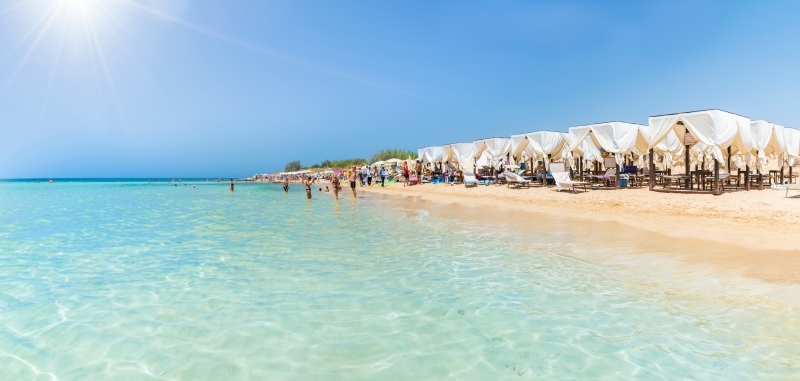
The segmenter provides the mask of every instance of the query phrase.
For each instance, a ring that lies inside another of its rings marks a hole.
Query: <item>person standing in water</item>
[[[358,177],[357,171],[355,166],[353,166],[351,171],[349,175],[350,186],[353,194],[353,197],[355,198],[357,197],[356,190],[356,184]]]
[[[306,190],[307,198],[308,199],[310,200],[312,197],[311,185],[312,185],[311,177],[310,176],[306,176],[304,182]]]
[[[284,177],[283,184],[283,189],[285,193],[288,193],[289,189],[289,182],[288,177]]]
[[[230,186],[230,191],[233,192],[234,192],[234,184],[232,179],[230,179],[229,188]]]
[[[339,200],[338,195],[341,189],[340,182],[340,180],[338,174],[334,174],[331,178],[330,183],[331,181],[331,185],[333,188],[334,195],[336,200]]]

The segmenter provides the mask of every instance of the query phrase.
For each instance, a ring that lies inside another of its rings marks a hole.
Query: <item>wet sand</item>
[[[687,278],[681,278],[682,287],[734,287],[757,295],[800,303],[800,199],[783,197],[785,193],[769,190],[731,193],[720,196],[672,194],[650,192],[646,189],[600,190],[585,193],[557,192],[552,188],[510,189],[494,185],[467,189],[462,186],[424,184],[410,187],[394,184],[385,188],[373,187],[358,188],[371,198],[387,200],[401,207],[427,210],[435,217],[466,219],[476,222],[490,224],[521,234],[535,233],[542,230],[551,232],[568,231],[581,245],[569,255],[583,261],[625,268],[643,281],[654,280],[663,283],[670,283],[671,273],[692,273],[694,281],[685,285]]]

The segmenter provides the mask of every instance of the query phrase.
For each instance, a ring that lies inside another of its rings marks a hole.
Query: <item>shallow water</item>
[[[612,267],[585,263],[566,256],[577,247],[586,247],[568,229],[524,235],[465,221],[431,217],[417,210],[396,208],[381,200],[343,198],[339,203],[316,191],[310,203],[298,185],[287,196],[278,185],[240,184],[232,195],[225,184],[195,183],[197,188],[138,182],[42,184],[13,182],[0,184],[0,379],[236,380],[511,379],[595,380],[656,379],[793,380],[800,375],[800,311],[792,304],[744,301],[674,290],[662,284],[634,282]]]

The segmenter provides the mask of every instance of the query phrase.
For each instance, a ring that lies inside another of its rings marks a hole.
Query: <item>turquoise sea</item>
[[[29,182],[0,182],[0,380],[691,380],[800,380],[800,310],[794,304],[720,297],[673,290],[667,284],[635,282],[614,268],[575,260],[569,254],[578,248],[592,247],[565,222],[555,230],[533,229],[526,234],[487,224],[438,216],[408,204],[372,198],[334,200],[315,191],[311,202],[296,184],[288,195],[277,185],[238,183],[232,195],[225,183],[189,182],[187,186],[124,180],[84,182],[57,181],[53,184]]]

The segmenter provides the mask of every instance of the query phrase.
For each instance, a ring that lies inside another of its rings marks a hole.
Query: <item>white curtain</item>
[[[756,151],[756,165],[763,174],[767,171],[767,155],[777,155],[782,154],[783,148],[779,141],[775,136],[778,135],[783,135],[783,127],[778,127],[771,123],[761,120],[751,122],[752,151]],[[781,133],[776,133],[777,129]]]
[[[687,129],[698,141],[708,145],[710,153],[713,158],[723,162],[724,156],[721,150],[731,146],[731,153],[749,153],[752,147],[750,120],[744,117],[719,110],[707,110],[695,112],[653,117],[649,118],[651,146],[656,144],[666,136],[665,126],[669,125],[682,142]],[[676,124],[680,120],[684,125]]]
[[[521,134],[517,135],[512,135],[510,139],[511,141],[511,154],[517,158],[521,158],[524,153],[527,157],[535,160],[538,156],[536,152],[541,150],[537,143],[532,141],[529,137],[530,134]]]
[[[663,162],[666,170],[675,166],[678,159],[682,157],[684,154],[685,147],[682,141],[678,140],[677,135],[671,130],[669,130],[665,138],[658,143],[653,149],[655,154],[661,155],[665,158]]]
[[[784,151],[787,157],[787,165],[793,166],[800,156],[800,130],[788,127],[784,129]]]
[[[505,158],[505,156],[511,152],[512,138],[492,138],[480,140],[475,142],[476,150],[475,157],[479,159],[485,156],[487,163],[482,166],[490,165],[497,170]]]
[[[447,161],[457,162],[461,170],[467,173],[474,173],[474,168],[475,158],[474,160],[475,147],[474,143],[455,143],[448,145],[451,154]]]
[[[541,151],[537,153],[544,159],[546,166],[552,158],[554,160],[561,158],[563,149],[566,142],[561,133],[549,131],[538,131],[540,132],[535,132],[528,135],[531,140],[537,143],[533,146]]]

